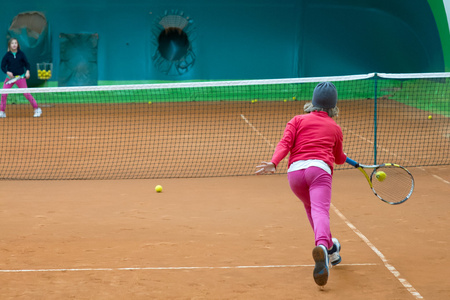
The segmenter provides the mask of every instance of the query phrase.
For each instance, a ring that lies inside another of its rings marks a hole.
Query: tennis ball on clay
[[[157,185],[155,188],[155,190],[157,193],[161,193],[163,189],[161,185]]]
[[[287,99],[284,99],[284,102],[287,102]]]
[[[375,175],[378,181],[382,182],[383,181],[386,179],[386,173],[382,171],[378,171]]]
[[[429,115],[428,118],[430,121],[432,119],[432,115]]]
[[[151,100],[150,102],[149,100],[148,104],[152,104]]]

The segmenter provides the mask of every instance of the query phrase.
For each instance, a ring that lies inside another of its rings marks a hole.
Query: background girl
[[[337,101],[337,89],[331,82],[322,82],[317,85],[313,93],[312,103],[307,103],[304,108],[307,114],[296,116],[288,122],[282,138],[278,144],[270,162],[263,162],[257,166],[258,170],[256,174],[274,173],[279,162],[290,152],[288,174],[288,181],[293,192],[303,203],[310,223],[314,231],[316,247],[312,250],[315,263],[313,274],[316,284],[322,286],[326,284],[329,276],[329,263],[336,265],[341,262],[339,241],[331,236],[329,213],[331,201],[332,178],[334,163],[343,164],[347,158],[342,149],[343,137],[342,131],[332,118],[338,114]]]
[[[20,50],[20,46],[17,39],[11,38],[8,42],[8,51],[4,56],[1,63],[1,69],[7,76],[4,82],[3,87],[5,89],[9,89],[15,84],[20,88],[27,88],[26,79],[30,78],[30,65],[24,53]],[[36,101],[30,93],[24,93],[25,98],[28,100],[34,109],[34,117],[41,117],[42,111],[38,106]],[[6,114],[5,112],[8,94],[2,94],[1,98],[0,111],[0,118],[5,118]],[[16,76],[20,76],[24,74],[25,71],[25,78],[20,79],[14,83],[9,84],[5,83]]]

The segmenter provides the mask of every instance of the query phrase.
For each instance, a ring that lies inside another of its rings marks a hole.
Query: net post
[[[374,160],[373,164],[376,165],[377,163],[377,82],[378,74],[376,73],[374,73]]]

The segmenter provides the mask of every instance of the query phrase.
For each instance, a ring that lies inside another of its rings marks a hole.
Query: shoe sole
[[[313,253],[313,258],[315,262],[315,267],[313,272],[313,276],[315,281],[317,285],[322,286],[326,285],[329,275],[329,270],[327,264],[327,259],[326,255],[327,255],[323,248],[319,246],[318,246],[313,249],[312,255]]]

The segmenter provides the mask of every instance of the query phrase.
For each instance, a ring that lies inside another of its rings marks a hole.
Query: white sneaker
[[[34,110],[34,117],[40,117],[42,115],[42,111],[41,108],[38,108]]]
[[[340,254],[341,246],[338,240],[339,239],[333,238],[332,239],[334,245],[332,249],[328,251],[330,264],[331,262],[332,266],[334,266],[338,264],[342,261]]]
[[[6,113],[4,111],[0,111],[0,118],[6,118]]]

